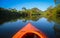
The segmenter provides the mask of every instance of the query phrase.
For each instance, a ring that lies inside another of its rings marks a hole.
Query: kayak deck
[[[30,23],[28,23],[28,24],[16,33],[12,38],[47,38],[45,34],[41,31],[39,30]]]

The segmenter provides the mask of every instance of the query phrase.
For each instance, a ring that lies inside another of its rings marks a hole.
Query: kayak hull
[[[34,37],[34,35],[38,38],[47,38],[47,37],[43,32],[39,30],[30,23],[28,23],[28,24],[16,33],[12,38],[24,38],[28,37],[29,38],[32,37]],[[29,36],[31,36],[29,37],[28,36]]]

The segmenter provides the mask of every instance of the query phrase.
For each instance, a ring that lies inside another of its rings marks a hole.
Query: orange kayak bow
[[[45,34],[39,30],[30,23],[28,23],[28,24],[16,33],[12,38],[47,38]]]

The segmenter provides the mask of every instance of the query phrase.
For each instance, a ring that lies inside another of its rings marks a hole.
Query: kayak
[[[43,32],[39,30],[34,26],[30,23],[29,23],[25,26],[15,34],[14,34],[12,38],[47,38],[47,37]]]

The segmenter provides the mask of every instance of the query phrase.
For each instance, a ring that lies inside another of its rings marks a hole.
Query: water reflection
[[[3,38],[11,38],[13,35],[14,34],[23,27],[29,22],[30,22],[40,30],[44,32],[48,37],[49,38],[58,38],[60,35],[60,18],[54,17],[55,18],[51,17],[47,18],[39,16],[33,16],[29,17],[23,17],[25,18],[22,17],[14,19],[4,20],[6,19],[2,20],[4,19],[0,20],[0,37]]]
[[[55,23],[53,28],[55,32],[55,38],[60,38],[60,17],[56,16],[52,16],[54,17],[50,17],[49,16],[48,21],[52,22],[50,21],[54,21],[54,23]]]
[[[40,18],[42,17],[40,16],[29,16],[31,17],[26,17],[14,18],[7,18],[9,19],[5,18],[0,20],[0,24],[2,24],[6,22],[10,22],[17,21],[17,19],[22,20],[24,21],[22,22],[26,22],[27,20],[31,20],[36,21]]]
[[[56,38],[60,38],[60,24],[55,24],[54,26],[55,34]]]

